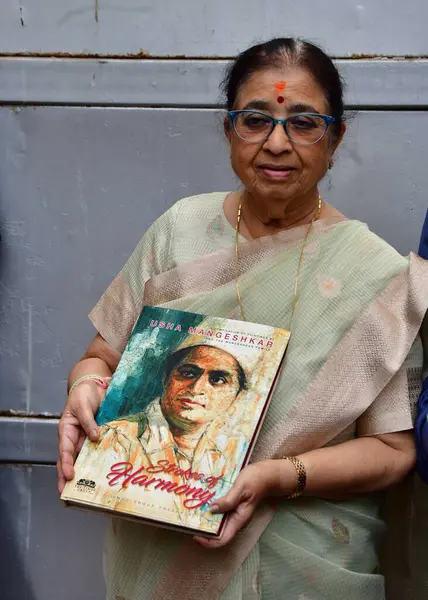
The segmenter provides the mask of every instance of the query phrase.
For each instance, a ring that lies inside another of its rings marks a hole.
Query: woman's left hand
[[[251,519],[259,502],[267,496],[279,494],[279,481],[280,477],[279,464],[285,461],[265,460],[248,466],[242,470],[229,492],[223,497],[213,502],[210,507],[212,513],[229,513],[223,533],[219,539],[209,539],[198,536],[194,538],[202,547],[213,549],[222,547],[229,543],[241,529],[245,527]]]

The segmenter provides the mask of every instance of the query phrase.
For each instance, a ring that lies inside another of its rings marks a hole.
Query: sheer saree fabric
[[[359,437],[411,429],[413,421],[412,409],[418,397],[423,353],[417,333],[428,303],[428,271],[426,263],[415,255],[405,259],[358,221],[322,220],[316,222],[305,248],[300,283],[300,293],[284,368],[251,460],[294,454]],[[109,529],[104,560],[108,600],[165,600],[174,599],[269,600],[384,599],[384,578],[379,574],[376,547],[385,527],[379,515],[380,495],[369,495],[341,502],[304,498],[260,506],[249,526],[228,546],[218,551],[203,550],[187,535],[114,519]],[[122,270],[89,315],[97,329],[112,347],[122,352],[144,303],[239,319],[235,286],[234,230],[223,215],[224,192],[193,197],[178,202],[149,229]],[[240,288],[248,320],[288,328],[291,320],[291,304],[298,261],[307,225],[255,240],[240,239]]]

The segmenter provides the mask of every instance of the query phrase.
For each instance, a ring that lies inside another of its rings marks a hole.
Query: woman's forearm
[[[97,334],[82,358],[71,370],[68,380],[68,390],[77,379],[86,375],[97,375],[101,377],[111,377],[117,367],[120,358],[120,354],[113,350],[105,340],[98,334]]]
[[[415,465],[415,450],[412,432],[401,432],[377,437],[366,437],[356,439],[333,446],[311,451],[298,456],[306,468],[306,482],[305,495],[321,497],[332,499],[345,498],[359,494],[382,490],[402,480]],[[296,483],[296,471],[294,465],[289,461],[280,459],[277,471],[277,486],[280,494],[288,495],[295,490],[290,482]]]
[[[69,391],[74,382],[78,379],[86,375],[97,375],[101,377],[112,377],[112,371],[104,360],[100,358],[86,358],[75,364],[70,373],[68,379],[68,391]]]

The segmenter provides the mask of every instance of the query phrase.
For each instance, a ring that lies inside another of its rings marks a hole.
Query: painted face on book
[[[239,376],[239,367],[235,358],[228,353],[218,348],[207,346],[196,346],[184,355],[172,371],[167,381],[164,394],[161,401],[161,405],[164,416],[172,426],[190,430],[205,425],[228,410],[237,397],[241,388]]]

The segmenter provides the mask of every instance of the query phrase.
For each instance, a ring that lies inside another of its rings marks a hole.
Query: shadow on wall
[[[25,487],[25,473],[22,473],[24,479],[17,478],[12,475],[18,470],[5,465],[0,468],[0,569],[1,593],[1,600],[37,600],[30,581],[27,570],[27,534],[28,512],[32,509],[24,500],[28,495],[24,493]]]

